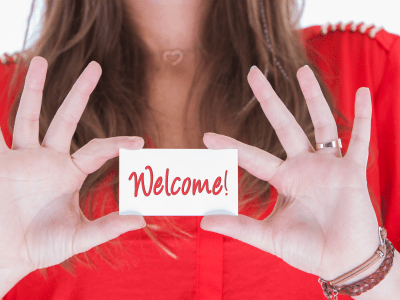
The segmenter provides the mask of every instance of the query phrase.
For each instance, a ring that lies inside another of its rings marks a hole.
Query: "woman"
[[[200,1],[157,0],[93,1],[86,0],[60,1],[47,0],[42,31],[34,45],[24,52],[26,59],[5,66],[2,70],[3,141],[0,156],[2,168],[0,230],[0,293],[6,299],[236,299],[326,299],[317,279],[332,280],[367,261],[379,247],[378,225],[387,229],[387,237],[398,250],[400,231],[396,221],[400,213],[396,180],[396,143],[400,130],[395,120],[400,93],[399,36],[356,25],[357,32],[352,32],[348,24],[344,31],[322,35],[320,25],[298,31],[297,1],[230,1],[226,0]],[[118,216],[118,148],[140,149],[144,146],[164,148],[238,148],[240,171],[239,216],[178,217]],[[384,280],[354,299],[388,299],[397,294],[400,266],[394,262]],[[390,253],[386,247],[385,256],[344,283],[351,284],[377,272]],[[347,152],[343,159],[339,148],[315,150],[312,145],[334,140],[340,137]],[[321,181],[327,185],[316,198],[310,196]],[[288,182],[297,178],[302,180],[296,193]],[[335,112],[345,124],[336,124],[331,112]],[[262,74],[258,68],[248,71],[252,64],[269,71]],[[206,132],[220,133],[220,137],[202,136]],[[128,137],[145,137],[145,141],[131,141]],[[352,185],[343,189],[333,183]],[[138,231],[145,218],[147,226]]]

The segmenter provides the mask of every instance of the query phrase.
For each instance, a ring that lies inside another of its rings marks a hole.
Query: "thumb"
[[[212,215],[204,216],[201,222],[200,226],[203,230],[210,231],[224,235],[239,240],[276,256],[276,253],[274,241],[274,227],[270,219],[259,220],[240,214],[238,216],[226,215]]]
[[[77,229],[73,242],[73,248],[72,250],[74,255],[80,253],[87,251],[92,248],[113,239],[126,232],[133,230],[140,229],[146,226],[146,223],[143,216],[133,215],[119,215],[119,212],[113,212],[109,214],[93,221],[87,220],[82,221]]]

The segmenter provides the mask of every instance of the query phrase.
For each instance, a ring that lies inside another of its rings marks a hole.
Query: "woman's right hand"
[[[109,159],[118,156],[119,148],[132,149],[141,149],[145,143],[141,137],[136,142],[127,137],[116,137],[104,139],[94,139],[70,156],[70,143],[86,104],[101,75],[101,66],[93,60],[81,74],[57,112],[48,129],[41,146],[38,139],[39,119],[43,90],[47,69],[47,60],[38,56],[32,59],[26,76],[25,83],[15,122],[12,149],[7,147],[2,134],[0,134],[0,270],[17,270],[29,273],[37,269],[44,268],[58,264],[76,254],[87,251],[95,246],[111,240],[128,231],[141,228],[145,223],[143,216],[120,216],[117,211],[90,222],[79,208],[79,191],[87,175],[97,170]]]

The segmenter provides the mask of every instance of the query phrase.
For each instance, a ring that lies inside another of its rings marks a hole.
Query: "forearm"
[[[29,274],[29,272],[20,270],[8,269],[0,269],[0,299],[2,299],[19,281],[27,275]]]
[[[393,265],[389,272],[381,282],[370,290],[352,298],[358,300],[363,300],[398,299],[400,292],[400,257],[399,253],[395,248],[394,252]],[[353,278],[343,284],[347,285],[366,277],[374,273],[378,268],[385,258],[382,258],[372,267],[365,272],[365,274],[361,274],[357,277]]]

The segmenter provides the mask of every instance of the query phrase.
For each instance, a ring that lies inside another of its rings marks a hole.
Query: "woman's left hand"
[[[287,154],[287,159],[284,161],[256,147],[245,144],[227,136],[206,134],[203,140],[206,146],[211,149],[237,148],[239,165],[253,175],[268,182],[275,187],[279,195],[273,212],[263,220],[257,220],[244,215],[211,215],[203,217],[201,224],[202,229],[225,235],[251,245],[279,257],[290,265],[301,270],[318,276],[326,280],[332,280],[360,265],[370,258],[379,247],[378,222],[368,192],[366,175],[372,111],[371,96],[368,88],[360,88],[356,93],[354,122],[351,139],[346,155],[342,157],[340,148],[331,148],[315,151],[308,138],[291,113],[279,98],[266,78],[258,68],[253,68],[248,75],[248,81],[266,116],[275,130],[280,141]],[[316,143],[324,143],[338,139],[337,125],[312,70],[306,66],[298,70],[297,77],[309,110],[315,130]]]

